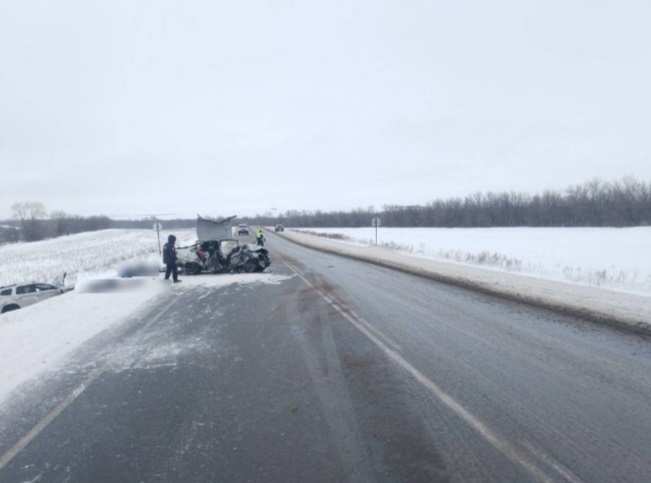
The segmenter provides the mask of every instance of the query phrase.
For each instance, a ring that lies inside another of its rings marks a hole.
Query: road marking
[[[88,386],[104,372],[104,366],[93,370],[85,380],[76,388],[58,405],[51,411],[14,445],[13,447],[0,457],[0,472],[26,447],[54,420],[71,404],[85,391]]]
[[[514,463],[521,466],[537,480],[543,482],[559,481],[550,477],[540,468],[533,457],[528,453],[533,453],[547,465],[555,470],[563,479],[572,483],[582,483],[580,479],[563,466],[541,450],[537,449],[533,452],[533,446],[525,442],[526,452],[506,440],[493,431],[435,383],[412,365],[384,341],[389,339],[385,336],[379,337],[376,333],[381,333],[376,329],[370,330],[370,324],[361,317],[350,313],[312,283],[295,267],[283,260],[286,265],[307,285],[317,292],[321,297],[356,328],[379,348],[394,362],[434,395],[439,400],[485,439],[491,445]]]
[[[68,407],[98,378],[105,372],[108,364],[106,363],[91,371],[84,381],[78,386],[60,403],[53,409],[42,419],[11,448],[0,457],[0,472],[24,449],[43,431]],[[171,307],[177,301],[174,300],[164,306],[162,310],[153,317],[143,328],[147,328],[152,324],[160,319]]]

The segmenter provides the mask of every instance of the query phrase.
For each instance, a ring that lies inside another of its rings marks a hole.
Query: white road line
[[[0,472],[46,428],[69,406],[98,378],[106,371],[107,364],[103,364],[102,366],[92,370],[84,381],[78,386],[60,403],[53,409],[42,419],[11,448],[0,457]],[[146,324],[145,328],[149,326],[160,319],[177,300],[174,300],[164,306],[163,309]]]
[[[574,483],[582,483],[582,481],[566,467],[552,458],[546,453],[540,449],[535,447],[534,445],[527,441],[523,441],[522,443],[531,453],[535,454],[542,460],[547,464],[551,466],[559,473],[569,482]]]
[[[315,291],[343,317],[347,320],[378,347],[392,360],[435,396],[446,406],[478,433],[491,445],[514,463],[521,466],[539,481],[545,482],[559,481],[547,475],[538,465],[528,452],[523,451],[495,433],[435,383],[412,365],[381,339],[387,339],[386,335],[381,338],[374,334],[379,330],[369,330],[370,324],[359,316],[354,317],[330,297],[314,285],[297,269],[285,261],[286,265],[305,283]],[[534,452],[543,462],[557,471],[559,476],[572,483],[581,483],[580,479],[574,475],[551,457],[540,450]]]
[[[4,469],[22,450],[26,447],[53,421],[71,404],[85,391],[88,386],[104,372],[104,366],[93,370],[85,380],[76,388],[58,405],[51,411],[35,426],[16,443],[13,447],[0,457],[0,471]]]

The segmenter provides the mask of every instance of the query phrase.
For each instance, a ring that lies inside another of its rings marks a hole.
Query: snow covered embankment
[[[603,227],[503,227],[481,228],[436,228],[418,227],[410,228],[382,227],[378,233],[379,246],[416,257],[463,264],[551,280],[598,287],[642,295],[651,296],[651,258],[647,255],[651,244],[651,227],[642,226],[625,228]],[[375,233],[373,228],[308,228],[306,232],[315,232],[324,237],[338,237],[341,241],[355,245],[375,245]]]
[[[639,332],[651,333],[651,299],[638,295],[567,283],[541,279],[527,276],[489,270],[471,266],[415,257],[380,247],[354,245],[303,233],[285,232],[280,236],[301,245],[399,270],[421,276],[540,307],[542,307]]]

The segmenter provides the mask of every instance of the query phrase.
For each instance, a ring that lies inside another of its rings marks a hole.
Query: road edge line
[[[355,255],[339,251],[334,248],[319,246],[278,233],[274,233],[279,238],[302,247],[320,252],[342,257],[401,272],[448,285],[454,286],[491,296],[541,309],[549,310],[558,314],[573,317],[588,322],[607,326],[625,332],[646,336],[651,336],[651,323],[637,320],[629,320],[590,309],[586,307],[579,307],[549,302],[539,297],[526,295],[490,287],[484,284],[467,279],[461,279],[428,270],[409,267],[388,261]]]
[[[0,456],[0,471],[7,467],[18,454],[23,450],[63,412],[68,407],[85,392],[88,387],[107,370],[108,363],[104,363],[99,367],[93,369],[85,379],[62,401],[45,415],[33,428],[20,438],[16,444]],[[158,321],[174,304],[177,300],[173,300],[163,306],[163,308],[144,326],[146,327]]]
[[[104,372],[104,366],[93,370],[82,383],[78,386],[61,402],[44,417],[28,432],[10,449],[0,457],[0,471],[7,467],[19,453],[24,449],[44,430],[70,405],[80,396],[84,393],[88,386]]]
[[[512,462],[520,466],[530,473],[533,477],[542,482],[558,481],[549,477],[532,459],[529,455],[524,453],[515,446],[495,433],[485,424],[466,409],[458,402],[429,378],[406,360],[400,353],[390,347],[382,338],[389,339],[385,335],[381,338],[374,334],[377,329],[373,331],[366,327],[371,325],[360,316],[352,316],[335,301],[312,283],[297,269],[287,262],[283,261],[306,285],[316,291],[324,301],[334,308],[338,313],[379,348],[386,356],[411,376],[431,393],[442,403],[471,428],[479,434],[494,448]],[[582,483],[581,479],[576,476],[550,456],[539,450],[533,454],[539,457],[543,455],[542,461],[555,470],[567,481],[574,483]],[[529,451],[529,447],[524,447]]]

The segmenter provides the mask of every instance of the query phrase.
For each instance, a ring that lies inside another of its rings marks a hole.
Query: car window
[[[53,286],[48,284],[36,284],[35,287],[36,287],[36,291],[43,291],[54,290],[57,288]]]
[[[0,291],[0,296],[11,296],[12,294],[12,289],[10,288],[11,289],[7,289]]]
[[[24,286],[20,286],[16,288],[16,294],[19,295],[24,294],[33,293],[37,290],[35,285],[26,285]]]

